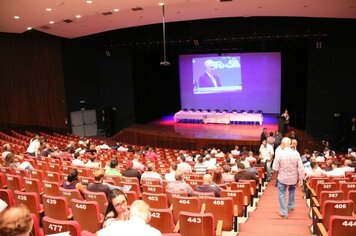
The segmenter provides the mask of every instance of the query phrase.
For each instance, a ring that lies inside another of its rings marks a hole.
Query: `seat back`
[[[121,182],[122,180],[122,182],[131,183],[135,183],[139,184],[139,181],[137,177],[130,177],[122,176]]]
[[[169,207],[172,204],[172,200],[173,196],[183,196],[188,197],[188,193],[186,191],[182,190],[165,190],[166,196],[167,194],[168,202]],[[178,215],[177,216],[178,218]]]
[[[138,200],[138,197],[136,192],[134,191],[125,191],[124,193],[126,194],[127,200],[127,205],[129,206],[136,200]]]
[[[235,182],[231,183],[231,190],[242,190],[244,194],[244,196],[248,199],[252,198],[251,197],[251,187],[250,183],[244,182]]]
[[[142,200],[146,202],[150,207],[150,208],[163,209],[168,208],[168,204],[167,195],[163,193],[156,193],[158,194],[153,193],[143,192],[142,195]]]
[[[163,193],[163,187],[160,185],[144,185],[146,184],[142,185],[142,191],[148,193]]]
[[[44,172],[48,170],[48,163],[45,161],[37,161],[37,168],[38,170],[42,170]]]
[[[315,192],[316,190],[316,185],[319,183],[327,182],[329,179],[326,177],[312,177],[311,179],[310,177],[309,184],[310,188],[314,190]]]
[[[192,194],[192,196],[195,196],[201,199],[202,203],[204,203],[206,198],[210,197],[214,197],[215,196],[213,192],[203,192],[193,191]]]
[[[343,191],[339,190],[337,191],[322,191],[320,194],[319,205],[320,203],[320,212],[323,212],[323,209],[325,201],[330,200],[345,200],[345,197]]]
[[[37,219],[41,219],[40,216],[42,215],[40,215],[43,211],[42,205],[40,204],[40,200],[38,194],[34,192],[23,192],[16,190],[14,192],[14,196],[16,204],[22,204],[26,205],[30,212],[36,215]]]
[[[37,179],[41,181],[45,180],[45,174],[43,173],[46,173],[42,170],[36,169],[32,169],[34,170],[30,170],[30,177],[34,179]]]
[[[214,217],[212,213],[204,213],[202,214],[198,213],[194,213],[183,211],[179,213],[179,217],[180,233],[185,236],[214,236],[215,234],[214,229],[215,231],[215,226]]]
[[[104,179],[104,183],[107,179],[108,180],[112,181],[114,185],[118,186],[121,181],[119,176],[107,175],[105,175]],[[138,179],[137,182],[138,184]]]
[[[16,169],[15,170],[14,169],[15,175],[20,175],[22,177],[29,177],[29,174],[27,170],[23,169]]]
[[[106,194],[103,192],[93,192],[86,190],[85,189],[84,194],[85,200],[90,201],[97,201],[99,205],[100,211],[101,214],[105,215],[108,205],[108,200]]]
[[[77,221],[80,225],[82,230],[86,230],[92,233],[94,233],[101,229],[103,220],[103,218],[100,214],[99,204],[95,201],[87,201],[75,199],[71,199],[71,206],[73,217],[73,219]]]
[[[45,194],[42,197],[43,206],[44,212],[45,215],[58,220],[69,220],[71,217],[71,212],[68,207],[68,203],[66,198],[62,196],[52,196]]]
[[[1,172],[0,173],[0,188],[5,188],[3,189],[7,188],[6,176],[5,173]]]
[[[142,196],[141,195],[141,190],[139,184],[140,183],[131,182],[133,183],[127,182],[120,182],[118,185],[118,186],[123,187],[130,187],[130,190],[128,191],[135,191],[138,197]]]
[[[45,194],[53,196],[59,196],[61,195],[59,190],[60,186],[61,185],[57,182],[43,181],[43,190],[44,194]]]
[[[31,213],[31,215],[33,222],[33,226],[31,231],[31,235],[42,236],[44,235],[40,228],[39,220],[36,216],[36,215]]]
[[[142,179],[141,182],[142,185],[160,185],[160,181],[156,179]]]
[[[25,191],[23,179],[21,176],[17,175],[6,174],[6,178],[7,188],[13,191],[17,190],[21,191]]]
[[[322,214],[323,218],[323,224],[326,230],[330,229],[329,228],[330,218],[333,215],[348,216],[352,216],[353,206],[353,201],[349,200],[338,200],[336,201],[332,200],[329,200],[325,201]]]
[[[335,215],[330,217],[329,227],[328,234],[330,236],[338,236],[355,235],[356,229],[356,217],[352,216],[337,216]]]
[[[223,220],[223,223],[222,230],[227,231],[231,231],[233,228],[233,219],[234,215],[233,204],[233,200],[229,197],[226,198],[222,197],[218,198],[214,197],[210,197],[205,200],[206,209],[205,212],[209,213],[209,212],[213,214],[216,221],[221,220]]]
[[[238,216],[242,217],[244,214],[244,208],[248,206],[248,198],[246,201],[244,198],[244,194],[242,190],[222,190],[220,194],[221,194],[221,197],[228,197],[232,198],[235,205],[237,205],[238,212]]]
[[[79,190],[77,189],[67,189],[60,187],[59,189],[60,195],[66,197],[69,203],[72,199],[76,199],[83,200],[83,198]]]
[[[320,193],[323,191],[334,191],[338,190],[337,188],[337,184],[334,182],[324,182],[322,183],[318,183],[316,186],[316,196],[319,201],[320,197]]]
[[[168,208],[164,209],[158,209],[152,208],[150,209],[151,213],[151,218],[148,224],[157,229],[162,233],[173,233],[174,226],[172,211],[169,209]]]
[[[196,189],[194,188],[203,184],[203,181],[202,180],[192,179],[185,179],[185,182],[191,186],[193,190],[194,189]]]
[[[53,172],[57,173],[60,172],[60,165],[58,164],[50,163],[49,162],[47,171]]]
[[[15,173],[15,171],[10,167],[0,167],[0,172],[4,173],[5,174],[10,174],[14,175]]]
[[[350,181],[349,178],[333,178],[335,179],[331,180],[337,184],[337,188],[340,189],[340,184],[345,182],[349,182]]]
[[[1,199],[6,202],[8,206],[12,206],[15,204],[14,195],[13,197],[13,192],[11,190],[7,189],[0,189],[0,199]]]
[[[343,182],[345,183],[340,183],[340,190],[342,190],[344,192],[345,196],[348,196],[348,192],[352,190],[356,190],[356,182]]]
[[[354,204],[353,205],[353,211],[356,215],[356,190],[351,190],[348,192],[347,199],[348,200],[352,200]]]
[[[37,179],[27,178],[29,177],[25,177],[23,178],[24,182],[25,191],[28,192],[36,192],[40,197],[43,193],[42,182],[41,182]]]
[[[74,220],[57,220],[47,216],[43,216],[42,223],[43,231],[45,235],[52,234],[57,234],[63,232],[69,232],[71,236],[81,236],[81,228],[78,222]]]
[[[172,198],[173,214],[173,218],[175,223],[177,223],[179,217],[179,213],[182,211],[187,211],[195,213],[200,213],[201,209],[201,202],[199,198],[198,197],[178,196],[173,196]]]
[[[59,172],[46,171],[45,173],[45,177],[47,181],[53,182],[57,182],[59,183],[61,182],[61,178]]]

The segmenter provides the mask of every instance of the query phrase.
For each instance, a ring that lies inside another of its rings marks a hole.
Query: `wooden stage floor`
[[[236,145],[250,146],[251,148],[259,145],[260,139],[260,134],[265,126],[269,132],[275,132],[278,128],[278,120],[275,115],[264,115],[264,120],[263,125],[240,124],[236,125],[214,124],[199,124],[175,123],[172,116],[168,116],[148,124],[135,125],[125,129],[118,134],[115,138],[123,142],[141,145],[151,145],[161,147],[165,147],[181,149],[199,149],[205,146],[216,146],[222,148],[230,148]]]

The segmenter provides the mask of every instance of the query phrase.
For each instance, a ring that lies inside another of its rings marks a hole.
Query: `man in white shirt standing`
[[[271,175],[271,165],[274,153],[273,147],[269,144],[268,145],[267,140],[263,140],[259,150],[260,156],[262,160],[260,161],[263,163],[265,163],[265,166],[267,174],[267,181],[270,181]]]

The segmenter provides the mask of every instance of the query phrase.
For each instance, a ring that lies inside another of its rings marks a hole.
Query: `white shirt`
[[[131,217],[131,219],[127,221],[115,221],[105,228],[97,232],[97,236],[114,236],[118,235],[127,236],[139,236],[143,235],[148,236],[161,236],[162,234],[156,229],[145,223],[143,219],[136,217]]]
[[[84,162],[78,159],[73,159],[72,161],[72,165],[75,166],[84,166],[85,165]]]
[[[248,158],[247,156],[245,160],[251,162],[256,162],[256,158],[252,156],[248,156]]]
[[[27,149],[27,153],[36,153],[34,152],[40,148],[40,143],[37,139],[32,141]]]
[[[240,151],[235,149],[231,151],[231,154],[234,155],[240,155]]]
[[[175,171],[168,173],[165,175],[165,180],[168,181],[176,181],[175,176]]]
[[[343,168],[334,168],[333,170],[326,172],[326,175],[329,177],[330,176],[334,177],[345,176],[345,172]]]
[[[325,157],[323,156],[319,156],[315,158],[316,162],[325,162]]]
[[[144,165],[135,159],[132,161],[132,168],[136,170],[144,171]]]
[[[192,172],[192,168],[191,167],[188,163],[184,162],[180,163],[177,165],[177,170],[179,170],[183,172],[184,173],[190,173]]]
[[[262,143],[259,150],[259,151],[261,155],[262,159],[261,161],[264,162],[271,160],[271,156],[275,153],[274,152],[272,145],[268,144],[265,147]]]
[[[141,176],[141,180],[146,179],[155,179],[159,180],[162,185],[162,178],[160,174],[156,172],[144,172]]]

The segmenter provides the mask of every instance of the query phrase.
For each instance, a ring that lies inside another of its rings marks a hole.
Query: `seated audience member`
[[[216,167],[216,159],[211,157],[210,153],[209,155],[208,153],[205,157],[205,165],[207,165],[207,170],[214,170]]]
[[[231,152],[232,155],[236,156],[240,155],[240,153],[239,146],[236,145],[235,147]]]
[[[355,168],[351,167],[352,165],[352,161],[350,159],[346,159],[344,162],[344,166],[342,167],[345,172],[353,172],[351,173],[355,172]]]
[[[29,171],[30,170],[34,169],[34,167],[27,161],[23,161],[21,164],[17,157],[14,153],[8,153],[6,156],[5,160],[2,165],[5,167],[9,167],[13,169],[20,169]]]
[[[302,158],[302,162],[305,163],[308,161],[309,161],[310,157],[311,157],[310,153],[308,149],[306,149],[305,148],[304,153],[301,157]]]
[[[47,157],[53,152],[49,144],[47,143],[46,142],[43,146],[43,150],[40,152],[40,156],[43,157]]]
[[[132,203],[129,214],[130,216],[128,221],[117,221],[113,222],[105,228],[97,232],[96,235],[101,236],[107,236],[126,235],[130,235],[134,236],[134,235],[157,236],[163,235],[156,229],[152,227],[148,224],[151,218],[151,214],[150,209],[148,204],[141,200],[137,200]]]
[[[127,164],[127,168],[122,174],[122,176],[129,177],[134,177],[138,178],[138,179],[140,183],[141,177],[141,172],[135,169],[133,169],[133,165],[132,161],[128,161]]]
[[[313,154],[313,155],[315,158],[316,162],[325,162],[325,157],[324,156],[319,154],[319,152],[315,151]]]
[[[110,149],[109,145],[104,141],[101,141],[100,146],[99,144],[96,148],[99,150],[106,150]]]
[[[115,176],[119,176],[121,179],[122,175],[123,174],[121,174],[119,169],[118,168],[118,161],[116,160],[112,160],[110,163],[110,167],[105,170],[105,174],[108,175]]]
[[[198,192],[213,192],[215,197],[220,197],[220,189],[217,185],[213,183],[212,176],[209,174],[205,174],[203,178],[203,184],[199,186],[196,186],[196,188],[194,190]]]
[[[16,205],[9,208],[0,213],[0,235],[7,236],[25,236],[30,235],[33,225],[33,221],[30,212],[26,206],[22,204],[18,205]]]
[[[101,162],[96,160],[96,156],[92,155],[94,156],[90,156],[90,158],[88,162],[86,164],[85,162],[85,167],[92,168],[101,168]]]
[[[195,173],[200,174],[205,174],[207,170],[208,166],[204,163],[204,158],[201,156],[200,155],[197,159],[197,163],[194,166]]]
[[[94,172],[94,183],[90,183],[87,187],[87,190],[93,192],[104,192],[108,198],[110,191],[109,185],[103,184],[104,174],[104,170],[101,169]]]
[[[144,170],[144,168],[145,168],[143,164],[139,162],[139,154],[135,153],[137,154],[134,154],[132,164],[133,162],[133,167],[131,168],[141,171],[142,174]]]
[[[1,157],[2,161],[5,161],[5,159],[7,155],[7,154],[12,153],[12,149],[10,144],[8,143],[7,143],[3,145],[3,151]]]
[[[148,163],[147,166],[147,171],[144,172],[141,176],[141,180],[159,180],[160,184],[162,184],[162,177],[159,173],[155,171],[155,164],[153,163]]]
[[[317,163],[318,162],[313,161],[311,162],[310,163],[310,168],[306,167],[305,168],[306,177],[308,178],[311,177],[321,177],[326,176],[325,171],[320,168]]]
[[[218,185],[219,184],[223,184],[222,171],[221,167],[218,167],[214,170],[213,175],[213,181],[212,179],[213,183],[214,183]]]
[[[169,190],[186,191],[190,197],[192,195],[192,191],[193,191],[190,185],[184,182],[184,174],[182,171],[178,170],[175,173],[175,181],[169,182],[166,188],[166,190]]]
[[[79,180],[78,177],[78,173],[77,169],[72,169],[69,173],[67,177],[67,180],[62,183],[61,187],[65,188],[66,189],[77,189],[81,192],[83,192],[85,188]]]
[[[216,158],[224,158],[225,156],[224,152],[222,150],[218,149],[217,148],[217,153],[215,155]]]
[[[246,157],[242,156],[241,158],[241,162],[239,163],[243,163],[245,166],[245,168],[250,168],[251,166],[250,167],[250,162],[246,160]]]
[[[251,166],[251,163],[256,163],[257,160],[256,159],[253,155],[253,153],[254,152],[250,151],[248,152],[248,156],[244,159],[250,163]]]
[[[182,154],[183,155],[180,155],[177,159],[179,163],[177,166],[177,170],[179,170],[185,173],[191,173],[192,171],[191,165],[185,162],[186,161],[186,157]]]
[[[256,158],[256,163],[252,165],[254,166],[252,167],[264,167],[265,165],[266,164],[262,163],[262,159],[259,157]]]
[[[174,162],[173,161],[170,165],[170,173],[167,173],[165,176],[165,180],[168,181],[176,181],[175,174],[177,170],[177,164]]]
[[[257,184],[259,181],[257,177],[254,173],[248,171],[247,172],[243,163],[238,163],[240,164],[237,164],[238,169],[236,174],[235,175],[235,181],[238,182],[240,180],[255,180]]]
[[[330,159],[326,161],[326,167],[324,168],[325,172],[326,170],[327,172],[332,170],[333,169],[332,166],[333,161]]]
[[[235,181],[234,179],[234,175],[232,174],[231,173],[231,167],[228,165],[224,165],[223,168],[224,173],[222,174],[222,178],[224,182],[228,182]]]
[[[332,169],[331,171],[326,172],[326,175],[329,177],[343,177],[345,176],[345,172],[343,168],[341,167],[340,166],[339,162],[335,161],[333,161],[331,165]]]
[[[86,153],[92,154],[97,153],[97,147],[93,144],[91,144],[88,149],[85,150],[85,154]]]
[[[29,156],[38,157],[39,157],[40,153],[41,141],[43,140],[39,137],[40,136],[36,134],[30,141],[30,143],[27,149],[27,153]]]
[[[157,159],[157,155],[154,151],[152,147],[149,147],[145,155],[147,161],[148,160],[154,163],[155,163],[156,159]]]
[[[105,217],[105,221],[103,225],[103,227],[105,227],[109,226],[112,222],[117,221],[124,221],[128,220],[129,216],[129,212],[127,203],[127,199],[126,194],[122,191],[118,189],[114,189],[109,192],[108,202],[109,200],[109,202]]]
[[[351,167],[356,168],[356,157],[349,155],[351,163],[351,164],[348,165]]]
[[[249,151],[248,151],[246,146],[244,146],[243,145],[242,150],[240,153],[241,156],[248,156],[249,155]]]
[[[85,165],[83,161],[81,159],[80,154],[79,152],[75,152],[73,157],[75,158],[73,159],[71,165],[72,163],[72,166],[84,167]]]

